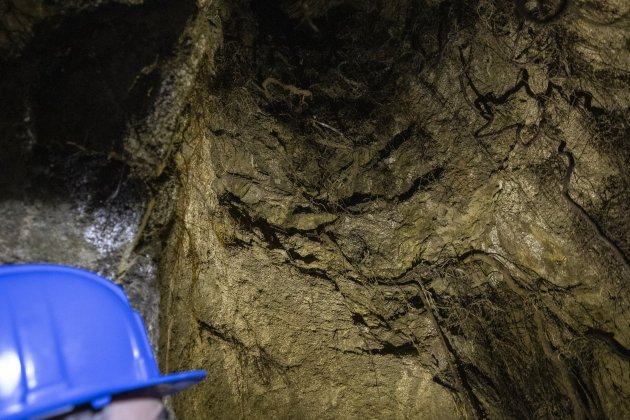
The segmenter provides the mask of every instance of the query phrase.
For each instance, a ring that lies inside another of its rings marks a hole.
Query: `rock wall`
[[[177,157],[181,187],[175,223],[162,265],[161,356],[165,369],[204,368],[210,372],[208,381],[175,399],[175,409],[184,418],[620,418],[630,416],[628,298],[629,263],[628,109],[630,56],[627,6],[621,2],[559,2],[537,6],[523,2],[400,1],[236,2],[222,6],[223,47],[200,77],[191,108],[188,140]]]
[[[558,0],[543,2],[484,0],[236,0],[232,1],[100,0],[5,0],[0,7],[0,263],[47,261],[78,265],[101,273],[121,283],[146,319],[164,372],[201,368],[209,370],[208,380],[173,399],[178,418],[630,418],[630,338],[628,296],[630,241],[630,143],[630,7],[622,0]]]
[[[177,189],[167,165],[181,140],[179,135],[182,113],[202,58],[219,44],[207,19],[211,14],[209,4],[202,2],[83,1],[61,2],[11,0],[0,3],[0,164],[0,264],[47,262],[79,266],[99,273],[123,285],[135,308],[144,316],[153,343],[157,344],[159,295],[157,262],[172,214]]]

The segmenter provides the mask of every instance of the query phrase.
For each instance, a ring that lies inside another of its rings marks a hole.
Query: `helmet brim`
[[[132,385],[93,392],[83,392],[55,402],[34,405],[17,411],[13,413],[5,413],[1,415],[3,420],[22,420],[26,418],[67,414],[76,407],[85,404],[90,404],[96,409],[100,409],[109,403],[114,398],[121,395],[128,395],[137,391],[148,392],[153,395],[164,397],[184,390],[200,382],[206,377],[207,373],[202,370],[198,370],[165,375],[145,381],[138,381]]]
[[[133,388],[126,390],[126,391],[130,391],[142,389],[150,389],[161,396],[167,396],[184,390],[202,381],[207,375],[206,371],[200,370],[192,371],[164,375],[157,378],[134,384]],[[118,392],[126,392],[122,390]]]

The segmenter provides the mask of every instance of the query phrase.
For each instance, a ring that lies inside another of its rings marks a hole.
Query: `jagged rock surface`
[[[0,3],[0,191],[0,263],[40,260],[75,264],[101,272],[121,282],[154,331],[157,321],[156,277],[160,277],[160,362],[163,372],[207,368],[210,379],[173,400],[180,418],[630,418],[630,330],[628,323],[630,163],[630,9],[624,0],[489,1],[386,0],[88,1],[7,0]],[[162,254],[158,271],[153,259]]]
[[[199,82],[190,115],[189,140],[178,157],[182,194],[163,266],[161,358],[168,370],[196,367],[208,368],[210,380],[174,401],[183,417],[251,418],[443,418],[467,416],[497,418],[621,418],[630,415],[627,396],[630,391],[628,307],[630,203],[627,173],[630,57],[627,6],[622,2],[557,2],[540,10],[526,2],[401,2],[244,2],[224,8],[222,49]]]
[[[95,271],[123,285],[133,304],[144,316],[153,344],[157,342],[159,297],[156,259],[161,251],[162,235],[171,219],[177,188],[165,168],[180,141],[180,118],[202,58],[217,46],[216,34],[207,22],[213,15],[207,2],[82,1],[7,0],[0,2],[0,132],[0,264],[41,262],[73,265]]]

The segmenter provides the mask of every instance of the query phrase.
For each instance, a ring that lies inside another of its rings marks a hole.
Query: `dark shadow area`
[[[126,131],[142,121],[149,113],[160,90],[163,65],[171,56],[187,21],[197,12],[195,2],[191,0],[173,2],[158,0],[139,6],[112,4],[74,14],[64,14],[44,20],[34,27],[32,39],[17,57],[0,59],[0,116],[0,190],[4,199],[9,195],[24,194],[29,186],[35,186],[33,192],[39,194],[66,194],[68,187],[76,182],[76,177],[91,173],[101,180],[102,194],[106,195],[120,179],[120,173],[128,173],[126,159],[123,142]]]

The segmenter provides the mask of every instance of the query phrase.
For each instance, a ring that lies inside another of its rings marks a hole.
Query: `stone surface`
[[[2,125],[0,131],[0,264],[43,262],[73,265],[97,272],[121,284],[145,319],[153,345],[157,343],[159,298],[157,263],[162,245],[161,234],[168,225],[177,187],[161,174],[179,141],[180,118],[202,57],[211,47],[212,29],[207,24],[209,10],[206,3],[183,2],[142,5],[142,1],[87,1],[65,2],[17,1],[0,4],[0,52],[0,81]]]
[[[71,1],[10,0],[0,5],[0,192],[0,263],[45,261],[77,264],[109,276],[123,285],[147,320],[164,372],[206,368],[209,379],[172,400],[179,418],[626,418],[630,416],[630,341],[628,287],[630,272],[629,86],[630,57],[629,6],[621,0],[527,2],[401,0]]]
[[[399,1],[393,9],[379,8],[375,2],[235,3],[223,12],[224,45],[216,59],[210,88],[203,77],[192,103],[190,139],[177,157],[181,188],[176,220],[162,264],[161,361],[169,369],[206,368],[211,379],[175,400],[176,410],[186,418],[441,418],[459,417],[520,418],[532,415],[545,418],[625,417],[630,410],[622,395],[628,392],[628,230],[627,145],[628,83],[621,80],[630,65],[624,46],[630,35],[620,23],[590,38],[595,12],[557,3],[558,10],[530,10],[531,4],[510,7],[500,2],[480,2],[475,6],[451,3]],[[607,13],[626,20],[620,5],[609,4]],[[611,47],[620,54],[606,59]]]

